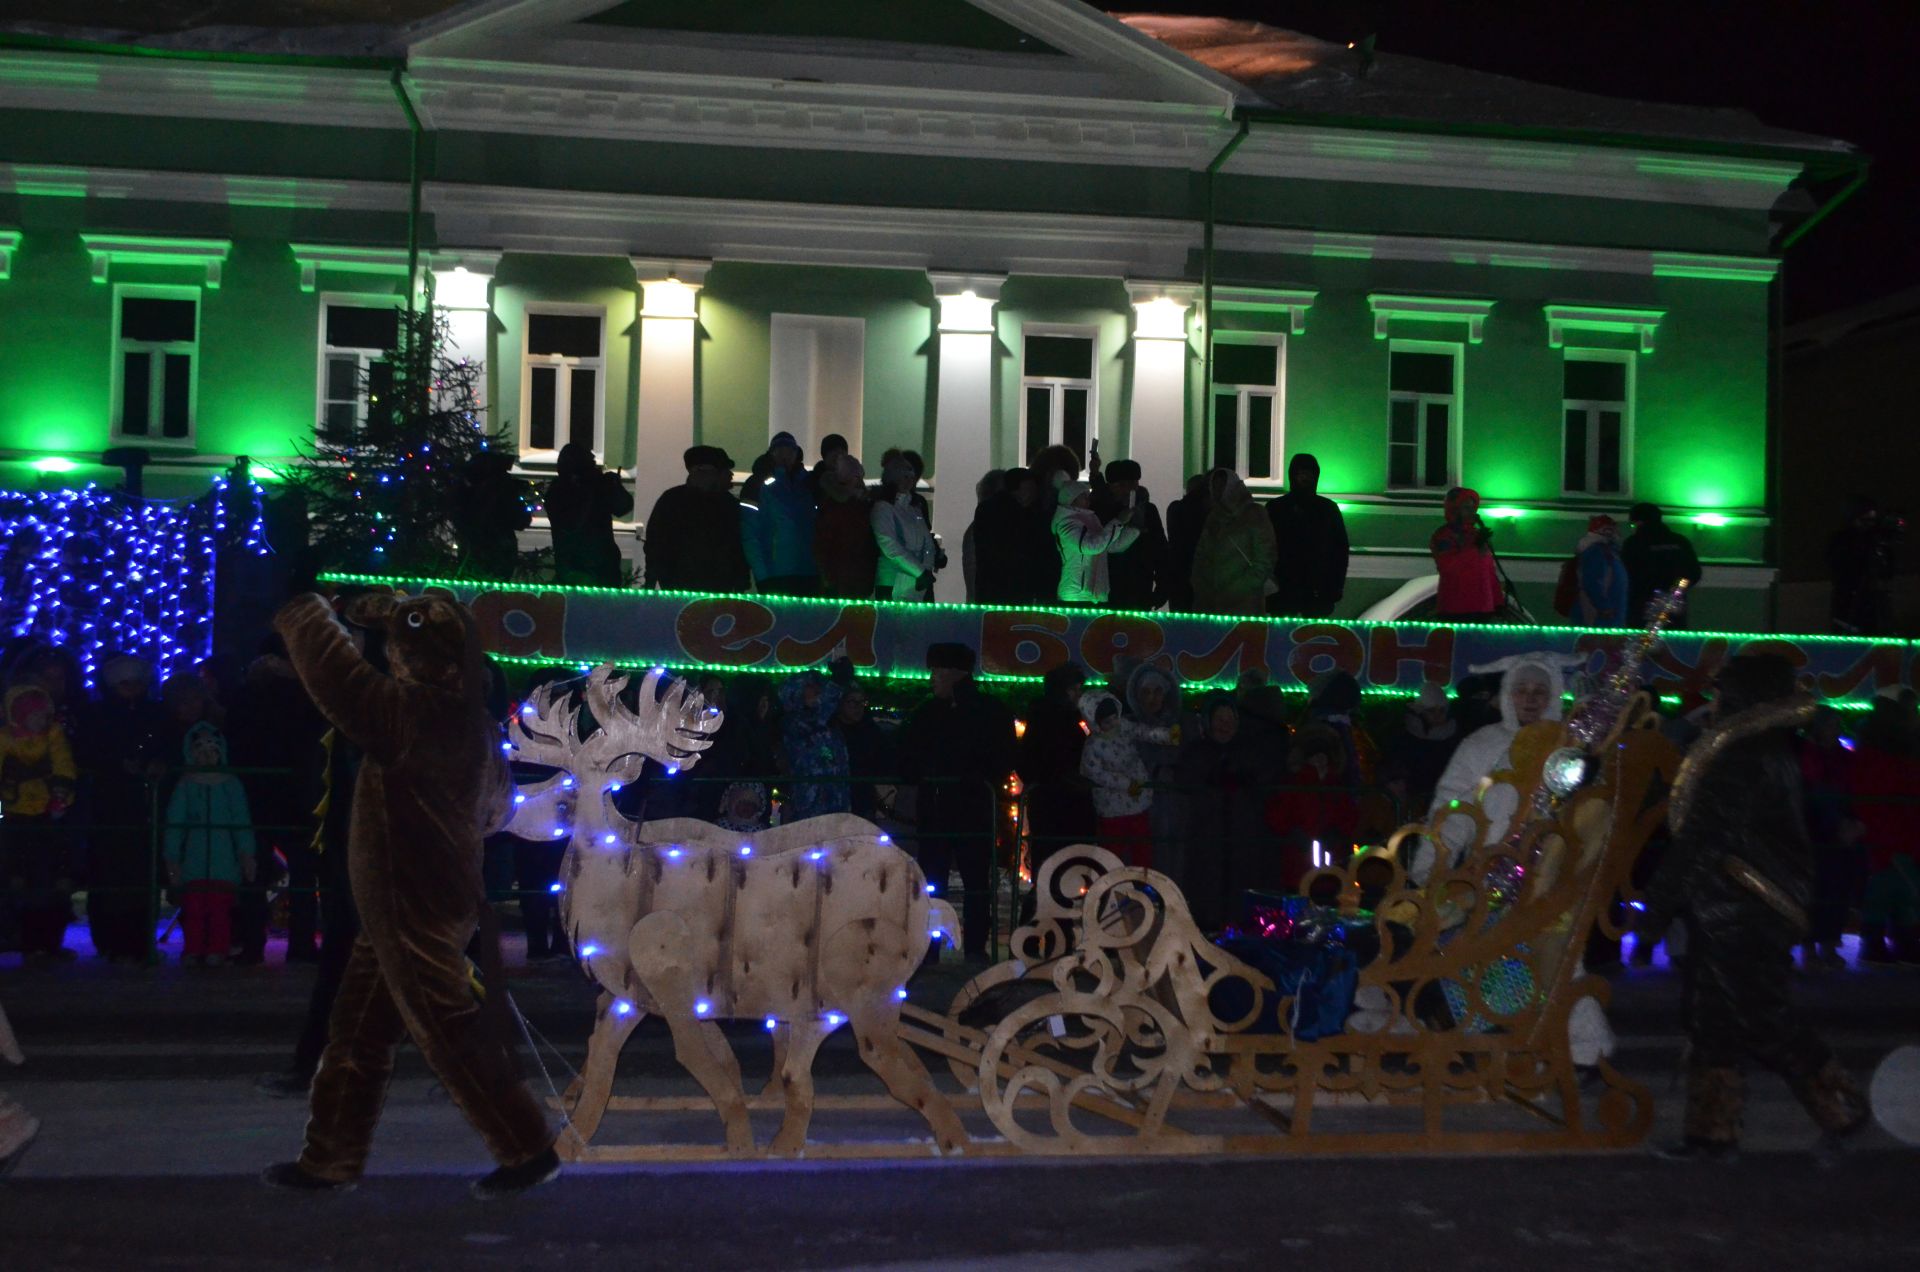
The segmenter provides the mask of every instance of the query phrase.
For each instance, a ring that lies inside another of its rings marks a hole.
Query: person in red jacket
[[[815,469],[815,484],[820,497],[814,527],[813,552],[820,572],[822,595],[850,599],[870,599],[874,593],[879,552],[871,526],[871,504],[861,463],[849,454],[842,453],[829,460],[823,459]]]
[[[1316,722],[1301,727],[1290,749],[1284,787],[1268,796],[1265,810],[1268,828],[1282,839],[1274,883],[1284,891],[1297,891],[1306,874],[1323,865],[1346,864],[1350,858],[1358,827],[1359,808],[1349,785],[1347,747],[1332,726]]]
[[[1454,487],[1445,498],[1445,524],[1433,534],[1429,547],[1439,572],[1438,617],[1441,622],[1491,622],[1501,604],[1502,592],[1498,571],[1490,545],[1491,533],[1479,519],[1480,495],[1470,488]]]

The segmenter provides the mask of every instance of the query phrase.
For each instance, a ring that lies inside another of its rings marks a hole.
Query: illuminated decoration
[[[1504,520],[1518,520],[1526,515],[1526,510],[1521,508],[1509,506],[1482,508],[1482,516],[1489,519]]]
[[[323,431],[287,478],[307,495],[314,544],[324,562],[338,566],[452,572],[461,560],[456,529],[468,467],[477,456],[490,451],[513,457],[513,443],[504,432],[488,433],[478,395],[482,366],[448,351],[449,325],[444,310],[404,316],[390,364],[392,384],[377,391],[370,377],[359,385],[368,402],[366,424],[344,437]]]
[[[1702,513],[1691,517],[1694,524],[1704,527],[1722,527],[1729,524],[1729,518],[1723,514],[1711,513]]]
[[[815,1051],[825,1035],[852,1020],[863,1059],[897,1096],[923,1114],[943,1151],[956,1151],[968,1138],[956,1115],[900,1040],[900,986],[920,966],[929,942],[954,924],[953,908],[923,891],[925,878],[915,861],[862,818],[839,814],[782,825],[747,838],[713,824],[679,819],[641,823],[628,819],[603,792],[639,777],[646,763],[694,767],[722,723],[700,694],[654,668],[629,696],[629,678],[602,665],[580,681],[542,685],[509,720],[511,758],[552,772],[526,788],[507,832],[537,839],[552,826],[571,831],[558,885],[563,929],[571,933],[589,973],[607,992],[559,1151],[576,1157],[586,1148],[609,1102],[614,1067],[638,1014],[622,1006],[637,989],[648,1010],[664,1017],[683,1063],[714,1099],[733,1155],[755,1147],[735,1063],[700,1030],[721,1019],[759,1019],[786,1042],[778,1062],[780,1085],[789,1092],[786,1115],[768,1151],[789,1154],[803,1148],[813,1108],[810,1077]],[[668,859],[689,856],[689,868],[669,872],[656,855],[664,839]],[[721,934],[704,944],[690,938],[695,931]]]
[[[0,231],[0,282],[10,278],[13,252],[17,249],[21,236],[18,231]]]
[[[1346,670],[1370,697],[1409,697],[1425,683],[1456,684],[1475,665],[1534,650],[1561,656],[1591,675],[1606,675],[1612,657],[1641,634],[1631,629],[1509,624],[1453,625],[985,606],[489,583],[441,577],[328,574],[328,583],[446,588],[472,606],[488,651],[511,665],[590,667],[606,661],[631,670],[660,666],[683,672],[766,673],[815,666],[844,651],[859,675],[925,681],[925,651],[933,642],[963,642],[978,651],[981,682],[1038,683],[1049,668],[1075,661],[1103,680],[1121,655],[1162,662],[1191,687],[1233,684],[1244,670],[1263,670],[1281,691],[1303,692],[1322,673]],[[1882,686],[1913,683],[1915,643],[1885,638],[1673,630],[1645,661],[1650,690],[1697,703],[1726,658],[1747,648],[1785,653],[1796,663],[1809,690],[1824,699],[1865,702]]]
[[[95,487],[39,492],[0,492],[0,606],[9,638],[33,637],[72,650],[89,686],[103,657],[121,652],[149,659],[160,679],[189,668],[212,653],[216,559],[224,549],[264,555],[261,491],[250,481],[236,487],[220,476],[209,494],[188,503],[151,502]]]
[[[48,474],[63,474],[75,471],[79,466],[74,460],[61,456],[45,456],[31,462],[30,467],[37,472]]]
[[[1547,760],[1543,768],[1542,780],[1549,792],[1556,797],[1563,798],[1569,795],[1583,783],[1589,772],[1588,758],[1580,748],[1564,747],[1554,752]]]

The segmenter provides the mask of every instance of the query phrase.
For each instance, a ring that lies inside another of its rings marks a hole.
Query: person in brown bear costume
[[[480,1133],[500,1167],[473,1187],[482,1198],[510,1195],[551,1179],[560,1169],[552,1132],[505,1042],[473,991],[465,951],[485,908],[481,840],[507,820],[512,789],[497,727],[485,710],[486,665],[474,620],[468,609],[442,592],[404,599],[378,593],[355,597],[348,617],[360,628],[385,627],[391,676],[366,662],[324,598],[312,594],[290,601],[274,619],[299,677],[324,717],[366,753],[355,786],[348,850],[352,892],[363,921],[330,1018],[329,1040],[311,1089],[311,1111],[300,1159],[268,1168],[264,1180],[274,1186],[315,1191],[349,1188],[362,1173],[391,1073],[395,1044],[410,1036],[457,1106]]]

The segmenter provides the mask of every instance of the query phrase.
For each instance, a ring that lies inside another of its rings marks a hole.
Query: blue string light
[[[212,655],[217,558],[223,549],[265,555],[261,487],[249,480],[245,499],[238,498],[224,477],[216,477],[210,494],[184,504],[142,500],[93,486],[75,489],[0,492],[0,608],[9,637],[31,637],[72,650],[80,665],[84,683],[93,685],[100,660],[118,652],[148,659],[161,681]]]

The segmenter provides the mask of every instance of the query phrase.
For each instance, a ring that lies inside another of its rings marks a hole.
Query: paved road
[[[0,966],[0,991],[33,1059],[4,1082],[47,1120],[43,1141],[0,1197],[0,1269],[473,1268],[1070,1268],[1135,1269],[1312,1264],[1322,1268],[1643,1269],[1896,1266],[1920,1253],[1920,1208],[1911,1203],[1920,1158],[1876,1130],[1836,1174],[1817,1173],[1804,1151],[1811,1129],[1774,1079],[1755,1077],[1747,1160],[1735,1169],[1673,1167],[1640,1153],[1561,1158],[894,1162],[864,1168],[822,1163],[671,1168],[575,1168],[553,1186],[511,1205],[484,1207],[466,1197],[463,1180],[485,1167],[476,1140],[414,1062],[404,1065],[389,1102],[371,1174],[357,1193],[337,1198],[288,1198],[262,1190],[252,1175],[297,1145],[302,1108],[254,1094],[249,1078],[283,1059],[310,975],[305,969],[127,971],[86,964],[35,974]],[[1808,976],[1796,990],[1850,1063],[1862,1073],[1920,1022],[1920,972]],[[1620,978],[1613,1007],[1623,1069],[1655,1088],[1663,1136],[1676,1119],[1677,985],[1656,971]],[[537,1029],[560,1046],[546,1061],[557,1075],[579,1060],[592,996],[566,969],[520,969],[514,993]],[[686,1090],[664,1037],[644,1027],[621,1069],[627,1089]],[[836,1036],[820,1059],[823,1090],[871,1090],[846,1039]],[[768,1066],[764,1034],[742,1029],[736,1041],[750,1077]],[[711,1113],[697,1112],[670,1129],[718,1139]],[[951,993],[954,976],[914,987],[931,1005]]]

